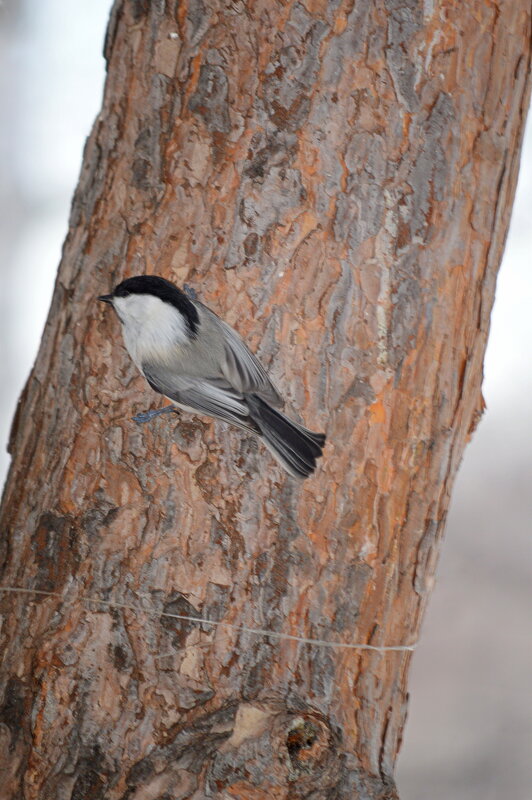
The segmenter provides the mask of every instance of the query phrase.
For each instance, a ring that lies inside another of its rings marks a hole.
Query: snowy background
[[[529,800],[532,781],[532,377],[530,352],[532,345],[532,127],[529,123],[509,239],[500,276],[485,369],[484,394],[489,407],[466,454],[456,486],[435,589],[423,627],[422,639],[411,672],[409,718],[398,768],[398,782],[402,800]],[[100,104],[104,75],[102,44],[111,0],[8,0],[0,6],[0,102],[4,118],[0,131],[0,345],[0,484],[10,463],[4,448],[16,402],[34,359],[48,309],[67,224],[70,202],[80,168],[82,148]]]

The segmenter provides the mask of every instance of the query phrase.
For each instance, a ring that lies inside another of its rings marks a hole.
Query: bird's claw
[[[177,413],[177,410],[172,406],[168,406],[161,409],[154,409],[142,412],[132,417],[132,420],[138,424],[142,424],[148,422],[155,417],[166,413],[173,412]]]
[[[197,296],[196,290],[192,287],[185,283],[183,287],[185,293],[190,299],[194,301],[198,299]]]

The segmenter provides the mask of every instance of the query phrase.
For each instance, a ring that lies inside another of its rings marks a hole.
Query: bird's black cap
[[[116,286],[112,293],[108,295],[102,295],[97,299],[111,304],[114,298],[126,297],[132,294],[139,294],[152,295],[173,306],[182,314],[185,319],[192,336],[195,336],[199,325],[199,316],[196,308],[187,295],[169,281],[159,276],[147,275],[142,275],[126,279]]]

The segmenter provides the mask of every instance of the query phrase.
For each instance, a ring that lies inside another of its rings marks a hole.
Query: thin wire
[[[137,613],[144,613],[154,617],[162,617],[218,627],[226,627],[238,632],[282,640],[287,640],[309,645],[334,649],[347,649],[366,650],[380,652],[386,652],[390,651],[401,652],[406,651],[411,652],[416,649],[417,642],[410,645],[395,645],[381,646],[362,643],[356,643],[336,642],[313,638],[309,638],[258,628],[252,628],[223,621],[211,620],[204,618],[145,609],[127,604],[108,601],[97,598],[81,596],[81,600],[86,603],[95,603],[111,608],[127,610]],[[0,592],[24,594],[32,594],[63,599],[60,594],[41,590],[12,587],[0,587]]]

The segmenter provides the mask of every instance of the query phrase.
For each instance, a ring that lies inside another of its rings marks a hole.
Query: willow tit
[[[99,296],[99,300],[112,305],[121,321],[125,346],[131,358],[154,390],[170,399],[173,405],[135,417],[136,422],[143,422],[160,413],[181,409],[222,420],[256,434],[286,470],[294,477],[305,478],[313,472],[325,442],[325,434],[312,432],[290,420],[278,410],[284,402],[260,363],[233,329],[199,301],[190,299],[185,293],[161,277],[143,275],[124,280],[108,295]]]

